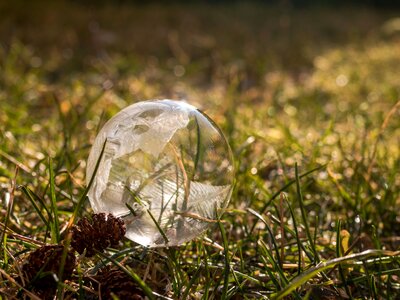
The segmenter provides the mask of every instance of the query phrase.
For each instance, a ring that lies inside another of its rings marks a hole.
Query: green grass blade
[[[193,275],[188,284],[186,287],[185,291],[181,298],[183,300],[188,299],[188,297],[193,286],[196,281],[197,280],[199,279],[201,272],[202,268],[203,267],[199,266],[196,271]]]
[[[221,297],[221,299],[226,299],[229,285],[230,264],[229,255],[228,241],[227,239],[226,232],[222,223],[220,219],[220,216],[218,216],[218,226],[221,234],[224,250],[224,280],[222,292]]]
[[[301,243],[299,235],[297,225],[298,227],[297,223],[293,210],[285,194],[284,193],[284,198],[287,204],[292,218],[295,235],[296,240],[298,247],[298,275],[302,272],[301,261],[302,263],[301,253],[302,243]]]
[[[64,232],[68,232],[68,231],[76,221],[78,215],[86,199],[88,193],[94,181],[97,172],[101,162],[105,149],[107,141],[107,138],[104,142],[103,146],[98,159],[95,166],[92,176],[88,184],[83,193],[79,199],[76,205],[72,215]]]
[[[132,278],[139,286],[143,291],[148,298],[152,300],[156,299],[154,298],[152,290],[148,286],[133,270],[128,267],[122,266],[119,262],[112,258],[98,251],[96,251],[98,255],[110,262],[120,269],[122,271]]]
[[[132,253],[136,251],[136,249],[132,248],[127,248],[129,249],[124,249],[112,255],[111,258],[116,260],[118,258],[123,256],[127,256],[127,255]],[[91,276],[92,275],[95,275],[100,268],[104,267],[104,263],[103,261],[99,261],[90,271]]]
[[[205,272],[205,278],[207,278],[207,279],[203,287],[203,295],[202,299],[209,299],[209,293],[211,285],[212,280],[210,280],[211,278],[211,273],[210,271],[208,259],[209,255],[207,250],[204,246],[203,248],[203,254],[204,252],[203,259],[203,260]]]
[[[179,261],[179,255],[180,251],[179,251],[175,248],[167,248],[168,252],[168,258],[167,263],[170,267],[172,277],[171,282],[172,280],[172,288],[175,295],[180,295],[182,287],[186,286],[187,282],[186,278],[187,278],[185,273],[180,262]]]
[[[170,243],[169,242],[169,240],[165,233],[157,221],[154,217],[149,209],[147,209],[147,212],[156,226],[158,230],[163,238],[166,244]]]
[[[4,229],[1,236],[0,241],[0,249],[4,249],[3,256],[3,269],[7,264],[8,266],[8,262],[7,243],[7,228],[9,221],[10,218],[12,214],[14,203],[14,196],[16,188],[16,180],[18,173],[18,167],[16,167],[14,177],[11,182],[11,190],[9,194],[9,198],[7,206],[6,214],[4,222]]]
[[[24,186],[22,186],[20,187],[22,191],[27,197],[33,206],[35,210],[38,214],[40,218],[47,227],[49,227],[49,223],[47,219],[43,215],[41,210],[36,203],[35,197],[34,196],[30,189]]]
[[[280,266],[282,263],[280,255],[278,246],[274,235],[269,225],[263,217],[263,216],[258,213],[252,209],[250,208],[247,209],[247,210],[256,217],[263,222],[266,227],[268,232],[269,232],[270,237],[273,244],[276,257],[277,260]]]
[[[344,254],[341,249],[342,249],[341,232],[341,220],[338,220],[337,224],[336,235],[336,256],[338,257],[342,257]],[[347,295],[352,299],[351,293],[349,288],[347,284],[343,268],[342,267],[340,263],[338,266],[339,271],[339,275],[344,285]]]
[[[57,285],[57,289],[56,296],[57,294],[57,299],[61,299],[63,298],[62,296],[64,288],[63,284],[62,284],[64,280],[64,271],[66,260],[70,247],[71,238],[71,234],[68,234],[66,239],[65,240],[64,246],[61,258],[60,265],[58,272],[58,278],[59,280]]]
[[[51,158],[49,158],[49,173],[50,179],[49,183],[50,187],[50,196],[51,204],[52,218],[50,221],[51,235],[51,239],[52,243],[58,243],[60,240],[60,234],[59,217],[58,213],[57,200],[55,192],[55,179],[53,167],[53,163]]]
[[[195,117],[196,129],[197,136],[196,147],[196,153],[194,163],[194,167],[193,174],[191,180],[194,180],[198,167],[201,155],[202,155],[201,146],[201,141],[202,143],[201,137],[202,139],[200,127],[198,120],[196,115]]]
[[[264,205],[260,211],[261,215],[264,214],[267,209],[273,200],[275,200],[279,195],[293,184],[296,183],[296,179],[292,180],[287,183],[276,192],[270,198]],[[299,176],[300,179],[309,175],[316,171],[320,170],[326,166],[326,164],[319,166],[308,171],[304,173]],[[252,227],[250,231],[251,234],[255,228],[257,224],[257,222],[255,222]]]
[[[345,262],[349,264],[353,262],[361,261],[365,260],[370,257],[379,257],[379,260],[382,255],[386,255],[393,258],[400,257],[400,251],[392,252],[394,251],[374,250],[367,250],[360,253],[348,255],[343,257],[337,258],[323,262],[318,263],[317,265],[305,271],[299,276],[295,277],[283,290],[276,294],[272,295],[272,299],[282,299],[287,296],[293,291],[310,280],[318,274],[328,269],[330,269],[341,263]]]
[[[314,258],[315,262],[319,262],[320,260],[318,253],[315,246],[314,240],[311,234],[307,216],[304,205],[304,202],[301,189],[300,182],[300,177],[298,173],[298,167],[296,162],[295,166],[296,188],[298,201],[299,201],[300,208],[303,222],[304,225],[306,230],[306,234],[310,244],[312,250],[314,255]]]
[[[282,270],[280,266],[276,261],[265,242],[259,239],[258,243],[262,252],[263,256],[267,258],[267,260],[272,266],[272,270],[279,273],[280,279],[279,281],[276,277],[275,279],[279,284],[279,288],[286,286],[288,283],[288,281]]]

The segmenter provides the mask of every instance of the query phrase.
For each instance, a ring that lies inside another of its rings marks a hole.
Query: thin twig
[[[35,244],[41,246],[47,245],[46,244],[40,241],[24,236],[16,233],[11,229],[5,226],[6,225],[0,222],[0,227],[6,230],[7,233],[16,238],[23,241]]]
[[[0,273],[5,277],[11,282],[20,288],[32,299],[37,300],[41,300],[41,298],[40,298],[31,292],[26,289],[21,285],[17,282],[9,275],[4,270],[0,268]]]

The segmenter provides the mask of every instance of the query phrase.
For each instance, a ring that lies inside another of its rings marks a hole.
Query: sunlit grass
[[[237,170],[235,191],[227,211],[207,235],[181,247],[166,249],[145,249],[127,240],[117,249],[111,249],[90,259],[81,257],[72,280],[59,285],[58,296],[84,299],[98,292],[92,278],[106,263],[121,268],[149,295],[176,299],[265,298],[283,297],[321,299],[330,296],[358,299],[379,297],[397,299],[400,294],[400,214],[400,139],[399,106],[400,78],[398,74],[400,43],[398,32],[388,32],[384,25],[395,13],[361,8],[312,8],[305,10],[242,4],[227,6],[105,6],[91,7],[62,2],[19,5],[1,4],[5,12],[0,21],[0,191],[1,216],[0,294],[30,295],[18,279],[21,264],[29,251],[43,244],[62,240],[67,228],[81,216],[90,214],[91,210],[86,200],[85,162],[97,131],[117,111],[136,101],[153,98],[186,99],[201,108],[221,126],[233,149]]]

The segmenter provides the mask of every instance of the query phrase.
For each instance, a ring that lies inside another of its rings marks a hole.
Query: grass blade
[[[63,299],[62,294],[64,289],[63,280],[64,282],[64,277],[63,277],[66,260],[68,253],[72,235],[69,233],[66,238],[65,241],[63,250],[61,258],[60,265],[58,272],[58,276],[59,280],[57,286],[57,291],[56,296],[57,294],[57,299]]]
[[[300,183],[300,177],[298,173],[298,167],[296,162],[295,167],[295,171],[297,196],[299,203],[303,222],[306,230],[306,234],[310,244],[312,250],[314,255],[314,258],[315,262],[319,262],[320,260],[318,253],[315,246],[314,239],[312,238],[310,230],[304,205],[303,197],[302,195]]]
[[[93,183],[102,159],[105,149],[107,141],[107,138],[104,142],[103,146],[98,159],[95,166],[93,173],[88,185],[81,196],[76,205],[72,215],[69,221],[67,226],[63,232],[64,235],[64,233],[69,231],[69,230],[75,222],[80,210],[84,203],[86,199],[87,194],[89,191]]]
[[[30,189],[24,186],[22,186],[20,187],[22,191],[27,197],[33,206],[35,210],[38,214],[40,218],[44,223],[47,227],[49,227],[49,223],[46,219],[42,213],[41,209],[37,206],[36,202],[35,197]]]
[[[50,187],[50,192],[51,206],[52,218],[50,222],[51,234],[51,240],[54,244],[59,242],[60,240],[60,236],[59,221],[58,214],[57,201],[55,191],[55,179],[53,167],[53,163],[51,158],[49,158],[49,173],[50,179],[49,183]]]
[[[276,198],[284,191],[289,187],[296,182],[296,179],[292,180],[287,183],[276,192],[270,198],[264,205],[260,211],[261,215],[264,214],[267,209],[273,200]],[[309,175],[310,174],[323,168],[327,165],[325,164],[324,164],[308,171],[300,175],[299,178],[300,179]],[[257,220],[253,225],[250,231],[251,234],[255,228],[257,224]]]
[[[267,229],[271,238],[271,240],[273,244],[276,255],[276,258],[280,266],[282,263],[280,255],[278,246],[274,235],[269,225],[263,217],[263,216],[258,213],[252,209],[250,208],[246,209],[252,214],[256,216],[257,218],[263,222]]]
[[[3,256],[3,267],[5,267],[8,263],[7,243],[7,228],[10,217],[12,213],[14,202],[14,198],[16,187],[16,180],[18,173],[18,167],[16,167],[14,177],[11,181],[11,190],[9,194],[9,198],[7,206],[6,214],[4,224],[4,229],[2,233],[2,235],[0,239],[0,249],[4,249]],[[3,248],[3,244],[4,242],[4,246]]]
[[[187,299],[192,288],[194,284],[199,277],[200,276],[202,267],[200,266],[199,266],[194,274],[190,280],[181,299],[183,300]]]
[[[338,220],[337,224],[336,235],[336,256],[339,257],[343,256],[344,254],[341,249],[344,249],[342,248],[341,231],[341,220]],[[345,274],[344,276],[344,271],[341,265],[340,264],[338,265],[339,273],[340,277],[344,285],[347,295],[352,299],[351,293],[346,281]]]
[[[147,209],[147,212],[156,226],[163,238],[166,244],[170,243],[168,238],[161,227],[160,226],[156,219],[154,217],[149,209]]]
[[[297,226],[298,226],[297,223],[293,210],[285,194],[282,194],[285,196],[283,196],[287,204],[293,221],[293,225],[295,234],[296,241],[298,246],[298,274],[299,276],[302,271],[301,262],[302,261],[301,256],[301,252],[302,244],[300,240],[298,231]]]
[[[133,272],[133,270],[120,264],[120,263],[113,258],[107,256],[107,255],[97,251],[98,256],[99,255],[108,261],[112,263],[122,271],[132,278],[139,286],[143,291],[149,299],[154,300],[153,292],[152,291],[148,286],[137,274]]]
[[[220,219],[220,216],[218,216],[218,226],[221,233],[222,241],[223,241],[224,253],[224,280],[222,292],[221,297],[221,299],[226,299],[229,285],[230,262],[229,257],[229,253],[228,242],[225,229]]]
[[[371,256],[375,257],[379,257],[385,255],[395,258],[400,256],[400,251],[392,252],[394,251],[376,250],[367,250],[360,253],[348,255],[343,257],[337,258],[323,262],[318,263],[317,265],[305,271],[299,276],[295,277],[285,289],[278,293],[273,295],[272,299],[276,299],[277,300],[282,299],[288,295],[293,291],[310,280],[319,273],[325,270],[330,269],[341,263],[345,262],[350,263],[365,260]]]

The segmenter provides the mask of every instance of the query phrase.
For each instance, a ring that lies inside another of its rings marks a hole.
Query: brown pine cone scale
[[[100,252],[111,246],[116,246],[120,240],[124,237],[126,230],[124,222],[119,218],[115,217],[111,214],[100,213],[92,215],[91,221],[87,218],[83,218],[77,222],[77,224],[72,227],[72,235],[71,246],[81,255],[86,249],[86,256],[89,257],[93,256],[96,252],[96,250]]]
[[[114,299],[113,295],[117,296],[119,299],[134,300],[141,300],[146,298],[143,292],[137,285],[129,275],[119,269],[112,268],[106,267],[100,271],[96,277],[100,284],[101,298],[106,300],[110,299]]]
[[[28,282],[30,282],[36,288],[41,289],[54,288],[58,285],[53,275],[59,276],[60,268],[63,256],[64,246],[60,245],[47,245],[39,248],[29,254],[25,263],[22,267],[23,272]],[[58,280],[63,280],[71,278],[72,273],[75,267],[75,256],[73,252],[68,250],[66,254],[62,278]]]

